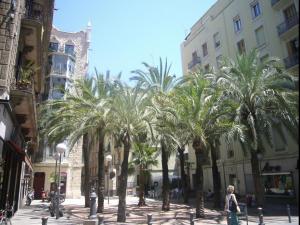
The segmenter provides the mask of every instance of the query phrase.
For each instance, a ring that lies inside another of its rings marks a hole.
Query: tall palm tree
[[[126,222],[126,194],[128,174],[128,163],[129,153],[133,142],[138,139],[140,134],[144,134],[147,129],[147,121],[149,115],[147,111],[147,105],[149,104],[149,100],[145,92],[141,91],[141,89],[137,86],[133,88],[129,88],[128,86],[119,83],[119,89],[117,94],[114,98],[112,102],[112,106],[110,116],[110,123],[108,124],[109,130],[114,133],[123,144],[123,158],[119,183],[119,188],[118,192],[119,196],[119,200],[117,218],[118,222]]]
[[[258,156],[259,152],[263,154],[266,148],[264,140],[272,147],[273,145],[271,136],[272,128],[272,124],[277,120],[281,121],[294,137],[298,137],[298,116],[296,110],[292,109],[296,104],[295,99],[299,98],[296,91],[295,80],[278,65],[278,59],[272,58],[261,63],[259,57],[257,50],[253,50],[247,55],[238,55],[235,63],[233,60],[227,60],[226,64],[222,68],[221,73],[216,81],[226,89],[225,94],[239,104],[238,110],[236,110],[235,119],[237,121],[245,126],[244,137],[240,142],[244,152],[250,152],[252,173],[254,184],[255,193],[258,205],[263,205],[264,201],[264,192],[260,177]]]
[[[59,137],[67,138],[70,146],[72,147],[82,136],[86,137],[86,134],[92,134],[93,139],[97,139],[98,143],[98,212],[103,212],[104,194],[104,139],[106,132],[107,116],[110,110],[109,99],[114,95],[113,86],[108,75],[104,79],[104,75],[98,74],[96,70],[96,75],[92,78],[81,79],[76,81],[74,87],[68,92],[63,100],[53,100],[46,103],[49,113],[44,113],[44,130],[47,134],[50,142],[55,141]],[[87,160],[88,156],[83,158]],[[83,143],[87,143],[85,139]],[[88,165],[88,161],[84,163]]]
[[[139,199],[138,206],[142,206],[146,205],[145,196],[145,188],[146,182],[149,178],[150,175],[149,170],[149,166],[153,166],[157,165],[158,161],[155,158],[156,148],[151,147],[147,144],[138,142],[134,144],[134,146],[132,154],[131,164],[139,168]]]
[[[152,103],[156,116],[155,124],[155,128],[159,133],[163,133],[166,138],[167,144],[169,147],[168,152],[172,153],[176,152],[180,163],[181,179],[182,187],[183,189],[184,203],[188,203],[189,191],[189,183],[188,176],[185,172],[184,168],[185,164],[185,160],[184,155],[185,147],[188,143],[189,137],[186,132],[182,132],[182,130],[185,125],[178,120],[174,119],[176,104],[173,100],[176,94],[176,91],[172,91],[166,95],[156,95],[153,99]]]
[[[171,65],[168,65],[167,58],[164,64],[160,58],[159,66],[151,66],[147,63],[143,63],[147,71],[139,70],[135,70],[131,72],[136,75],[130,79],[137,81],[144,88],[148,90],[150,95],[154,96],[157,95],[161,96],[165,95],[171,91],[176,85],[175,76],[170,74]],[[168,162],[170,152],[168,148],[169,145],[165,142],[169,139],[163,135],[165,134],[160,132],[157,138],[160,143],[161,156],[162,164],[163,186],[162,195],[163,199],[162,210],[166,211],[170,209],[169,189],[170,189],[169,185]]]
[[[233,124],[226,120],[225,115],[232,110],[232,103],[224,101],[221,97],[221,90],[211,88],[209,80],[203,78],[203,74],[199,73],[190,74],[189,81],[176,90],[176,94],[174,94],[175,110],[176,111],[175,115],[182,125],[180,129],[188,135],[196,156],[196,178],[195,182],[196,192],[196,218],[204,217],[203,174],[202,166],[209,163],[208,157],[210,146],[210,140],[216,139],[228,130],[232,128]]]

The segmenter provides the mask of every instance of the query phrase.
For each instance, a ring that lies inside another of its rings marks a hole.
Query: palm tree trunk
[[[131,145],[129,141],[127,141],[124,143],[124,156],[121,168],[120,183],[118,192],[119,194],[119,200],[117,218],[117,222],[126,222],[126,192],[127,188],[128,170],[128,164],[129,152]]]
[[[145,195],[144,188],[145,190],[144,174],[142,166],[140,166],[140,171],[139,182],[140,186],[139,184],[140,187],[139,190],[140,188],[139,193],[139,201],[138,206],[144,206],[146,205],[145,200]]]
[[[196,218],[204,218],[204,204],[203,185],[203,175],[202,160],[203,153],[202,155],[198,149],[196,152],[195,150],[196,158],[196,180],[197,178],[196,185],[197,189],[196,190]]]
[[[218,141],[215,141],[211,146],[211,150],[212,168],[213,182],[214,200],[214,208],[220,209],[221,207],[221,181],[220,174],[218,170],[217,163],[217,153],[219,146],[219,145]]]
[[[167,152],[166,147],[163,141],[161,143],[161,148],[162,166],[163,179],[162,194],[163,199],[162,210],[165,211],[169,211],[170,209],[170,204],[169,187],[169,182],[168,165],[168,156]]]
[[[252,175],[254,183],[255,197],[256,197],[257,205],[259,206],[263,206],[264,202],[264,192],[262,184],[260,170],[259,165],[259,161],[257,157],[257,151],[256,153],[253,149],[251,152],[251,161]]]
[[[189,200],[189,188],[187,180],[187,176],[184,169],[185,162],[184,155],[184,147],[180,148],[179,146],[178,149],[180,164],[181,176],[182,186],[184,201],[185,204],[187,204]]]
[[[88,139],[88,134],[84,134],[83,139],[83,150],[84,168],[84,185],[83,183],[84,189],[85,203],[85,207],[90,207],[90,199],[89,195],[90,187],[90,178],[89,161],[89,156]]]
[[[103,131],[100,131],[99,134],[98,156],[98,205],[97,212],[99,213],[103,213],[104,207],[104,191],[105,181],[104,160],[104,136]]]

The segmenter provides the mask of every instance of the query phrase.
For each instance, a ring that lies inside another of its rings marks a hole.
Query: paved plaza
[[[105,202],[105,210],[103,214],[105,223],[110,225],[117,224],[147,224],[147,214],[152,214],[153,220],[153,225],[189,225],[189,213],[192,209],[191,207],[183,204],[171,204],[171,210],[168,212],[161,211],[161,201],[151,199],[147,199],[147,206],[143,207],[137,207],[138,197],[128,196],[127,199],[127,218],[126,223],[117,223],[116,218],[118,201],[117,197],[109,198],[109,206],[106,198]],[[63,203],[64,207],[64,216],[56,220],[54,217],[50,217],[49,214],[48,207],[49,203],[43,202],[39,200],[34,200],[31,206],[26,206],[18,211],[12,219],[12,225],[38,225],[42,224],[41,217],[49,217],[47,225],[54,225],[58,224],[71,225],[83,224],[85,220],[88,220],[89,208],[84,208],[84,198],[79,199],[68,199]],[[269,210],[265,213],[264,219],[265,225],[295,225],[299,223],[298,213],[296,208],[292,208],[292,223],[288,223],[288,218],[282,210],[273,206],[273,209]],[[226,224],[226,219],[222,216],[220,211],[213,210],[208,207],[205,209],[206,217],[205,219],[200,219],[195,221],[195,225]],[[258,218],[255,214],[255,209],[249,209],[248,225],[258,225]],[[246,221],[242,221],[241,225],[247,225]]]

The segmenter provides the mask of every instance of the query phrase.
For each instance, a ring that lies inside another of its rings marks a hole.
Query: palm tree
[[[232,128],[233,124],[227,121],[224,115],[231,111],[233,106],[230,102],[221,99],[221,90],[211,88],[209,80],[203,78],[203,74],[198,72],[190,75],[187,82],[177,89],[174,95],[175,109],[175,115],[182,125],[181,126],[180,130],[188,135],[196,156],[196,178],[195,182],[196,192],[196,218],[204,217],[203,179],[203,171],[202,166],[209,163],[208,157],[210,146],[210,140],[217,139],[228,130]]]
[[[272,128],[272,124],[277,120],[281,121],[286,128],[296,137],[298,137],[298,116],[292,106],[296,105],[295,99],[298,99],[294,78],[288,74],[278,66],[278,60],[274,58],[270,58],[264,62],[260,62],[259,56],[257,51],[253,50],[247,55],[245,54],[237,56],[236,62],[229,60],[228,59],[216,81],[226,89],[225,93],[227,97],[233,99],[239,106],[234,119],[247,128],[243,131],[244,137],[240,142],[244,152],[250,152],[252,173],[254,184],[255,193],[258,205],[263,205],[264,201],[264,192],[260,177],[258,155],[259,153],[263,154],[266,148],[264,140],[272,147],[273,145],[271,136]]]
[[[189,183],[188,176],[185,172],[184,168],[185,162],[184,155],[185,147],[188,143],[188,137],[187,133],[181,131],[185,125],[178,120],[174,119],[176,104],[173,100],[176,94],[176,91],[172,91],[166,95],[157,95],[153,98],[152,105],[156,115],[155,128],[158,132],[164,134],[167,142],[168,148],[168,152],[172,153],[176,152],[180,162],[181,178],[184,199],[184,203],[188,203],[189,191]]]
[[[139,199],[138,206],[142,206],[146,205],[145,196],[145,191],[144,193],[145,187],[145,182],[149,179],[150,175],[149,168],[147,167],[157,165],[158,161],[155,158],[156,148],[151,147],[147,144],[138,142],[134,144],[134,146],[132,154],[132,158],[130,164],[131,164],[138,167],[139,169]]]
[[[112,104],[112,109],[110,115],[110,123],[108,124],[109,130],[114,133],[117,138],[122,142],[123,146],[123,160],[121,168],[121,172],[119,182],[119,190],[118,188],[119,199],[117,219],[118,222],[126,222],[126,194],[128,174],[128,162],[129,154],[133,141],[138,140],[139,134],[144,134],[147,129],[147,122],[149,114],[147,111],[147,106],[149,103],[146,93],[142,91],[138,86],[131,88],[119,83],[119,89],[117,94],[114,98]]]
[[[66,94],[65,99],[61,100],[54,100],[46,103],[49,113],[44,113],[44,130],[48,137],[50,142],[55,141],[58,137],[63,138],[67,138],[70,146],[72,147],[82,136],[86,137],[86,134],[91,134],[93,140],[98,140],[98,212],[103,212],[104,194],[104,139],[106,132],[107,116],[110,110],[109,99],[114,95],[113,86],[109,79],[109,75],[105,77],[96,71],[96,75],[92,78],[77,80],[73,89]],[[86,160],[89,158],[85,156],[84,159]],[[83,143],[88,143],[85,139]],[[88,161],[84,162],[88,165]]]
[[[149,91],[150,95],[155,96],[163,96],[170,92],[176,85],[175,79],[175,75],[170,74],[171,65],[168,65],[167,58],[164,64],[160,57],[160,63],[158,67],[151,66],[146,63],[142,63],[146,67],[146,71],[140,70],[135,70],[131,72],[135,74],[131,79],[137,81],[144,88]],[[169,188],[168,160],[169,159],[170,151],[168,148],[169,144],[165,142],[170,138],[165,137],[163,132],[159,132],[159,135],[157,136],[158,142],[160,142],[161,155],[163,176],[163,186],[162,195],[163,199],[162,210],[166,211],[170,209]]]

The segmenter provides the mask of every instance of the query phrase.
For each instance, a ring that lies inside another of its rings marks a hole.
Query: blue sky
[[[172,63],[171,72],[177,76],[182,76],[180,45],[192,26],[217,0],[127,0],[89,0],[85,1],[63,0],[55,0],[55,8],[53,24],[59,29],[64,31],[73,32],[85,29],[89,20],[92,22],[92,38],[91,49],[89,53],[89,63],[90,71],[93,73],[95,66],[99,72],[105,73],[108,69],[113,76],[122,71],[122,79],[126,81],[133,75],[129,71],[137,69],[143,69],[142,62],[146,62],[152,65],[158,65],[159,61],[159,57],[166,58]]]

